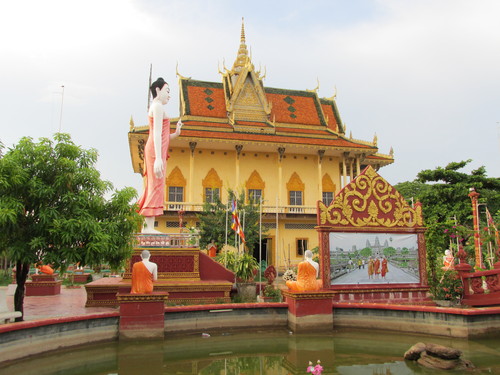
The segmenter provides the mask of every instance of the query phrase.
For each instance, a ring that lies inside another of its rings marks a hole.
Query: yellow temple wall
[[[312,228],[316,221],[315,211],[310,211],[322,197],[320,187],[322,183],[322,178],[325,173],[329,174],[338,193],[340,182],[339,159],[334,157],[324,157],[320,173],[317,155],[293,154],[286,154],[281,163],[282,173],[281,190],[279,190],[279,157],[277,152],[252,152],[243,150],[238,161],[236,151],[229,148],[234,146],[228,145],[228,150],[195,149],[193,163],[193,169],[190,173],[190,164],[191,152],[189,148],[171,148],[166,173],[167,178],[177,166],[186,182],[184,196],[184,202],[195,204],[200,208],[204,200],[204,192],[203,181],[209,172],[213,168],[222,182],[222,186],[220,192],[222,201],[226,202],[228,198],[227,192],[228,188],[239,191],[247,190],[246,185],[252,173],[257,171],[265,185],[263,192],[264,206],[268,206],[273,212],[276,205],[276,196],[281,196],[279,206],[289,206],[289,201],[287,185],[295,172],[304,185],[303,205],[311,208],[307,215],[297,218],[293,218],[281,216],[278,221],[278,231],[274,228],[268,229],[265,238],[272,238],[269,243],[272,262],[280,271],[284,271],[287,261],[296,266],[304,257],[297,254],[296,239],[307,239],[309,249],[318,246],[318,236],[316,230]],[[178,221],[178,217],[174,214],[167,217],[158,217],[158,230],[168,233],[179,233],[179,228],[172,223]],[[194,226],[198,220],[194,215],[187,215],[184,220],[188,227]],[[308,225],[309,229],[290,229],[285,227],[290,223]],[[263,222],[275,223],[274,213],[267,213]],[[237,164],[239,164],[239,180],[236,182]],[[168,188],[164,199],[168,202]],[[192,172],[192,181],[189,177]]]

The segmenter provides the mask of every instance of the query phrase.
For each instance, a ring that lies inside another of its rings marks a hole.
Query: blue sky
[[[55,0],[2,2],[0,6],[0,32],[3,52],[0,61],[0,139],[7,147],[15,144],[22,136],[49,137],[61,127],[72,135],[75,142],[87,148],[96,148],[100,154],[98,166],[103,176],[119,188],[129,185],[141,190],[141,177],[132,172],[127,137],[130,115],[138,124],[145,124],[149,65],[153,64],[153,77],[162,76],[171,83],[172,100],[166,108],[172,118],[178,114],[178,89],[175,71],[176,63],[182,75],[201,80],[219,81],[218,65],[232,66],[239,44],[241,17],[245,17],[247,44],[251,49],[253,62],[267,71],[265,86],[295,89],[313,89],[320,82],[319,96],[330,97],[337,89],[337,101],[341,116],[355,139],[370,140],[377,134],[380,152],[385,153],[394,148],[396,163],[379,171],[391,184],[414,179],[418,171],[473,158],[472,169],[485,165],[490,176],[500,177],[500,21],[500,1],[431,0],[325,1],[175,1],[89,0],[84,2]],[[65,90],[61,123],[61,85]]]

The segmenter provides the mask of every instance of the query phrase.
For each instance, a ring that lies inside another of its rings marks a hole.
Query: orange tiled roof
[[[185,112],[187,115],[223,118],[227,117],[224,93],[222,84],[210,82],[187,80],[182,80],[182,89],[185,105]]]
[[[310,125],[325,125],[326,123],[320,109],[320,104],[317,96],[315,93],[304,91],[297,91],[269,88],[265,88],[267,98],[272,104],[271,118],[275,119],[276,122],[283,123],[301,124]]]
[[[182,137],[189,137],[211,139],[219,139],[247,141],[271,143],[310,145],[337,147],[369,149],[373,148],[364,144],[358,144],[342,138],[317,138],[309,137],[306,139],[302,136],[267,134],[250,133],[232,132],[221,132],[206,130],[193,130],[188,128],[191,123],[189,121],[185,121],[185,127],[182,131]]]

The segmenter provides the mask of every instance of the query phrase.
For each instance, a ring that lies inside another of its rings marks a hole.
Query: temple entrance
[[[271,236],[266,238],[262,238],[261,242],[262,246],[261,254],[262,260],[266,261],[267,265],[273,264],[272,253],[272,240]],[[253,250],[253,251],[252,255],[259,261],[260,256],[259,253],[259,244],[257,243]]]

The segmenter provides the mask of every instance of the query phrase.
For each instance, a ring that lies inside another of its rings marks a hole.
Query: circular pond
[[[405,351],[418,342],[435,343],[461,349],[464,358],[473,362],[477,368],[476,373],[500,374],[500,339],[466,340],[369,331],[342,331],[325,334],[296,334],[283,330],[269,332],[256,330],[252,332],[222,332],[169,337],[162,341],[112,342],[67,349],[18,361],[0,367],[0,374],[71,375],[128,375],[201,374],[205,375],[304,374],[309,361],[315,363],[319,358],[324,369],[323,374],[366,375],[450,374],[446,371],[426,370],[402,358]],[[470,370],[452,374],[471,374]]]

